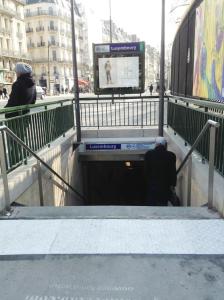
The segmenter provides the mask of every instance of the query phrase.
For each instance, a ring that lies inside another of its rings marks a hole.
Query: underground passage
[[[144,166],[144,161],[89,161],[87,162],[82,162],[83,168],[83,179],[84,193],[86,200],[86,205],[115,205],[136,206],[147,205],[145,198]]]

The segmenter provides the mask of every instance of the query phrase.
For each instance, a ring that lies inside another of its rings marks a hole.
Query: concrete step
[[[0,221],[0,281],[1,299],[6,300],[135,300],[189,300],[222,300],[224,293],[224,241],[223,237],[224,227],[224,220],[219,218],[217,214],[204,208],[164,208],[142,207],[74,207],[50,208],[16,208],[12,215]]]
[[[177,256],[169,255],[44,255],[40,256],[36,255],[26,256],[0,257],[0,277],[1,299],[4,300],[172,300],[223,300],[224,290],[224,256],[201,256],[181,255]]]
[[[90,219],[88,218],[95,219],[193,219],[219,219],[220,217],[218,213],[212,210],[209,210],[205,207],[188,207],[190,208],[182,207],[158,207],[136,206],[73,206],[69,207],[14,207],[11,216],[0,216],[0,219]]]

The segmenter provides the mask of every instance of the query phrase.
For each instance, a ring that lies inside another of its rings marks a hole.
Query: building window
[[[54,21],[51,20],[50,23],[49,27],[51,28],[49,29],[54,29]]]
[[[46,67],[44,66],[43,65],[41,69],[42,71],[42,76],[45,76],[46,74]]]
[[[20,33],[20,23],[17,23],[17,32]]]
[[[55,62],[57,59],[56,50],[53,50],[52,53],[52,57]]]
[[[8,29],[8,19],[5,18],[4,20],[5,22],[5,29]]]
[[[11,61],[9,61],[9,68],[11,72],[13,69],[13,65]]]
[[[22,50],[22,44],[23,43],[19,42],[19,51],[21,54]]]
[[[57,69],[57,67],[55,66],[53,67],[54,71],[54,75],[57,75],[58,74]]]
[[[53,7],[49,7],[48,9],[49,13],[49,15],[53,15]]]
[[[55,45],[55,36],[50,36],[50,43],[53,45]]]
[[[7,50],[9,50],[9,39],[6,39],[6,42]]]

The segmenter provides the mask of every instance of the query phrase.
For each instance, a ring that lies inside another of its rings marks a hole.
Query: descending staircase
[[[2,300],[63,300],[96,300],[117,299],[121,300],[136,299],[156,300],[171,299],[223,299],[224,291],[224,222],[216,213],[205,208],[143,207],[99,207],[94,207],[32,208],[16,207],[11,216],[3,217],[0,223],[0,292]]]

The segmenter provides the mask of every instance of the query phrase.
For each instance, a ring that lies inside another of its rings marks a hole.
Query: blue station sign
[[[97,144],[93,143],[94,144],[88,144],[88,142],[85,146],[85,149],[88,151],[108,151],[113,150],[111,151],[118,150],[127,151],[146,150],[153,149],[155,145],[155,143],[154,142],[151,142],[147,143],[123,143],[121,144],[111,143],[106,144],[102,143]]]

